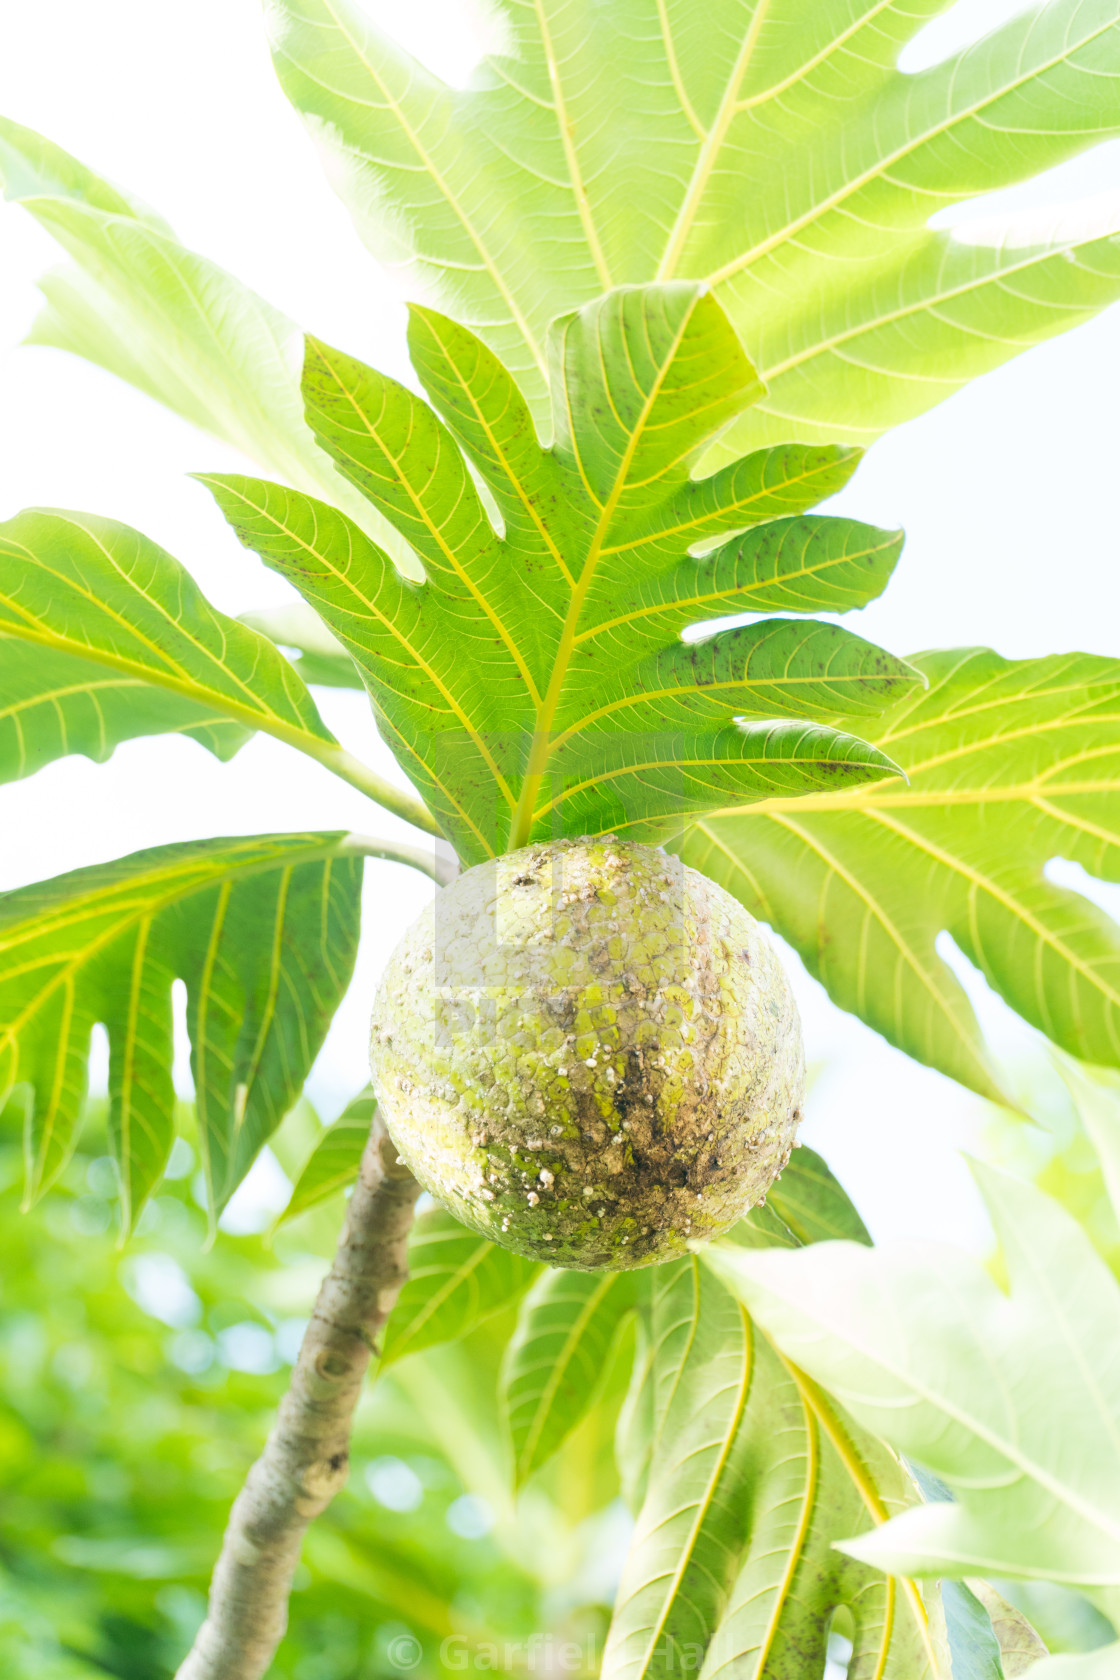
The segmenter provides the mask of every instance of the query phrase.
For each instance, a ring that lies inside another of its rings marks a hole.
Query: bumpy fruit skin
[[[444,890],[398,945],[381,982],[373,1012],[371,1061],[375,1086],[392,1139],[420,1182],[464,1223],[525,1256],[576,1269],[630,1268],[678,1256],[690,1241],[717,1237],[759,1201],[788,1159],[803,1104],[804,1062],[797,1010],[782,968],[756,922],[725,890],[663,851],[607,838],[528,847],[468,871]]]

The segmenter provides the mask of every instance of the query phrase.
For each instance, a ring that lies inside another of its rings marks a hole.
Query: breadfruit
[[[804,1063],[797,1009],[782,967],[757,923],[724,889],[663,851],[609,837],[531,846],[470,869],[442,891],[399,943],[380,982],[373,1013],[371,1062],[375,1088],[392,1140],[422,1185],[465,1224],[519,1253],[560,1267],[626,1269],[678,1256],[691,1241],[717,1237],[759,1202],[788,1159],[803,1105]]]

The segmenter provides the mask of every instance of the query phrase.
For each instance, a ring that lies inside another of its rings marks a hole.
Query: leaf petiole
[[[341,746],[309,735],[301,735],[298,739],[293,736],[281,737],[393,814],[436,838],[443,838],[442,832],[432,814],[418,797],[395,786]]]

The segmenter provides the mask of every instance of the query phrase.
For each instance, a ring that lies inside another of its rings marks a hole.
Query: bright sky
[[[158,208],[186,242],[228,267],[312,331],[395,374],[404,368],[400,295],[355,237],[270,69],[257,0],[97,0],[0,0],[0,111],[41,131]],[[861,615],[860,631],[903,654],[934,645],[985,643],[1012,657],[1075,649],[1116,653],[1120,602],[1115,492],[1120,396],[1120,313],[1116,312],[1030,353],[878,444],[837,506],[881,524],[905,526],[909,543],[888,596]],[[96,511],[138,526],[183,560],[218,607],[232,614],[288,599],[288,587],[240,548],[191,471],[241,468],[233,453],[101,372],[59,352],[18,347],[37,309],[36,276],[59,259],[54,243],[17,208],[2,208],[0,279],[0,518],[34,503]],[[227,767],[179,738],[126,744],[105,767],[72,757],[0,792],[0,889],[156,844],[206,835],[336,827],[390,834],[404,829],[317,766],[258,737]],[[983,1244],[986,1226],[958,1150],[977,1139],[983,1106],[943,1078],[912,1063],[832,1005],[792,958],[812,1062],[821,1064],[804,1135],[827,1154],[878,1235],[928,1235]],[[399,867],[370,866],[360,975],[311,1080],[312,1095],[328,1117],[365,1081],[365,1025],[377,972],[428,894],[423,878]],[[483,37],[480,15],[458,0],[379,0],[368,9],[449,80],[462,81]],[[1112,144],[982,208],[985,213],[1120,190],[1120,148]],[[919,70],[1023,7],[1006,0],[962,0],[909,47],[903,67]],[[360,696],[317,691],[326,720],[353,750],[392,775]],[[1001,1006],[980,998],[999,1042],[1019,1054],[1027,1043]]]

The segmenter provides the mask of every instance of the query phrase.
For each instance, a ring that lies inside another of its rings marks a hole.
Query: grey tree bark
[[[346,1482],[353,1414],[377,1338],[407,1277],[406,1244],[420,1187],[399,1160],[381,1122],[375,1116],[335,1259],[321,1288],[277,1422],[233,1506],[210,1590],[208,1613],[192,1649],[178,1671],[177,1680],[260,1680],[286,1630],[290,1590],[305,1530]]]

